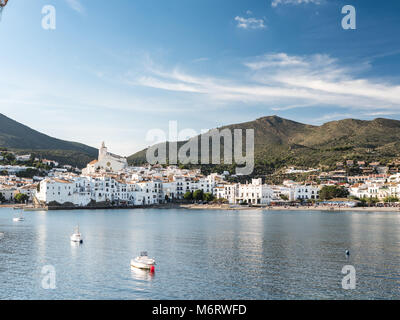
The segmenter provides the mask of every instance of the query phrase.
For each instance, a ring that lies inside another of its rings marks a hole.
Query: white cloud
[[[236,16],[235,19],[236,22],[237,20],[237,26],[238,28],[249,29],[262,29],[266,28],[265,24],[263,19],[250,18],[246,18],[238,16]]]
[[[152,66],[149,70],[152,76],[140,77],[129,82],[131,84],[194,95],[200,95],[208,99],[210,103],[221,102],[229,105],[234,102],[251,105],[263,105],[272,107],[276,110],[283,110],[313,106],[317,107],[337,107],[374,112],[388,112],[392,110],[400,110],[400,85],[379,79],[369,79],[356,76],[360,70],[371,67],[367,64],[357,66],[345,67],[337,60],[328,55],[320,54],[305,56],[291,56],[285,53],[274,53],[246,60],[243,64],[246,68],[233,77],[218,78],[205,76],[192,75],[177,68],[170,71]]]
[[[288,66],[296,66],[307,65],[303,58],[294,56],[289,56],[285,53],[279,53],[277,54],[269,54],[246,63],[244,64],[248,67],[254,70],[258,70],[266,67],[281,66],[279,67]]]
[[[319,0],[274,0],[271,2],[271,6],[273,7],[277,7],[279,5],[283,5],[290,4],[295,5],[313,3],[318,5],[322,2]]]
[[[394,111],[386,111],[370,112],[366,112],[365,115],[368,116],[378,117],[391,116],[396,115],[400,113],[400,109],[398,112]]]
[[[325,123],[330,121],[343,119],[346,118],[352,118],[354,117],[353,114],[349,113],[342,113],[334,112],[336,113],[327,114],[321,117],[312,119],[312,122],[315,123]]]
[[[75,11],[81,14],[83,14],[85,11],[85,9],[81,3],[80,0],[66,0],[67,4]]]

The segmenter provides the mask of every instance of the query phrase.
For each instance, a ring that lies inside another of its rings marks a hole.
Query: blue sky
[[[169,120],[177,120],[179,129],[191,128],[197,131],[227,124],[247,121],[269,115],[275,115],[310,124],[318,124],[348,117],[366,119],[381,117],[400,119],[400,43],[397,38],[400,33],[400,1],[340,0],[201,0],[117,0],[113,1],[73,0],[43,0],[27,1],[9,0],[0,24],[0,112],[37,130],[59,138],[77,141],[97,147],[103,139],[113,152],[128,155],[151,144],[144,139],[148,130],[159,128],[167,131]],[[341,26],[341,8],[347,4],[354,5],[357,15],[357,30],[343,30]],[[45,30],[41,28],[42,7],[48,3],[56,7],[56,30]]]

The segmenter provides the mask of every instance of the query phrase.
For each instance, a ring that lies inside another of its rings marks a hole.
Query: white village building
[[[265,184],[262,184],[262,179],[253,179],[251,184],[248,183],[244,184],[227,184],[229,183],[220,184],[213,188],[213,193],[216,198],[221,199],[226,199],[231,204],[238,204],[245,203],[257,205],[268,205],[274,198],[274,192],[271,187]]]
[[[317,200],[319,199],[319,195],[320,189],[318,186],[309,184],[302,185],[292,181],[288,180],[283,182],[284,186],[288,187],[289,189],[289,201],[305,200]]]

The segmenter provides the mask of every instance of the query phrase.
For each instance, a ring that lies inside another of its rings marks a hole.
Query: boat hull
[[[71,239],[71,242],[77,243],[81,243],[79,244],[83,243],[83,239],[82,239],[79,237],[77,237],[71,236],[70,241]]]
[[[150,270],[151,268],[151,267],[155,266],[155,264],[154,262],[146,263],[134,260],[131,260],[131,267],[134,268],[145,270]]]

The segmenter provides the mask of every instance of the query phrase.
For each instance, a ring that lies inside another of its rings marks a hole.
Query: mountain
[[[60,140],[41,133],[7,117],[0,113],[0,148],[6,148],[14,151],[32,153],[39,156],[60,162],[62,164],[69,164],[80,167],[84,167],[87,163],[96,158],[98,154],[98,150],[92,147],[80,143]]]
[[[329,122],[319,126],[308,125],[274,116],[260,118],[254,121],[238,124],[229,125],[217,129],[255,129],[255,158],[256,166],[255,173],[270,173],[280,168],[290,165],[305,167],[320,166],[334,167],[336,162],[345,160],[388,161],[400,155],[400,121],[395,120],[378,118],[371,121],[351,119],[347,119]],[[146,163],[146,149],[129,156],[128,161],[132,164]],[[186,143],[181,141],[180,145]]]

